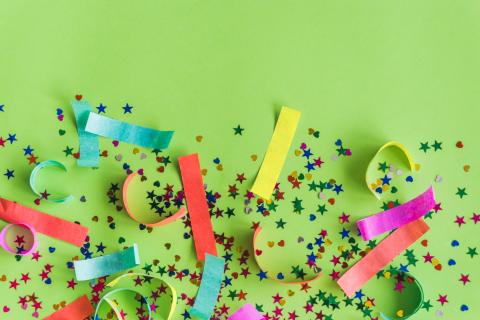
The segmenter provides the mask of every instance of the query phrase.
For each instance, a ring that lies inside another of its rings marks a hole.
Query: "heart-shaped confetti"
[[[470,168],[470,165],[465,165],[464,164],[463,169],[465,172],[469,172]]]
[[[147,158],[147,155],[145,153],[141,153],[139,157],[141,161],[142,160],[143,160]]]
[[[56,249],[53,247],[49,247],[48,249],[50,253],[54,253]]]
[[[464,146],[462,141],[457,141],[456,143],[456,147],[459,148],[463,148]]]
[[[196,141],[198,142],[202,142],[203,138],[203,136],[199,135],[197,136],[196,137]]]
[[[10,311],[10,308],[8,306],[4,306],[3,308],[3,312],[6,313]]]
[[[133,154],[137,154],[141,151],[137,148],[134,148],[133,150]]]
[[[268,247],[272,248],[273,247],[275,243],[272,241],[268,241],[267,244]]]
[[[126,241],[124,237],[119,237],[118,242],[120,244],[125,242]]]
[[[114,147],[118,147],[119,143],[119,141],[115,140],[113,140],[112,143]]]
[[[116,159],[114,160],[121,161],[123,157],[122,156],[121,154],[117,154],[117,156],[116,154],[114,158]]]
[[[82,95],[77,94],[76,96],[75,94],[75,99],[78,101],[82,100]]]
[[[3,282],[5,282],[7,279],[6,275],[4,274],[0,277],[0,281]]]
[[[168,250],[170,250],[171,246],[171,243],[165,243],[165,248]]]
[[[285,246],[285,241],[284,240],[280,240],[277,244],[278,246],[283,247]]]
[[[258,157],[256,156],[258,155],[253,154],[252,156],[251,154],[251,159],[252,161],[256,161]]]
[[[66,131],[62,129],[58,129],[60,130],[58,131],[60,136],[61,136],[65,135]]]

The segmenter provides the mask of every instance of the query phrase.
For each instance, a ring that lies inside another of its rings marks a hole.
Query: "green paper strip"
[[[167,319],[168,320],[172,320],[177,304],[177,293],[174,287],[168,282],[162,278],[158,276],[141,273],[128,273],[121,275],[110,282],[105,286],[112,288],[118,285],[118,284],[122,279],[140,276],[146,278],[150,278],[159,280],[166,284],[170,290],[172,294],[172,301]],[[147,303],[149,309],[151,308],[148,297],[141,293],[140,289],[133,288],[127,288],[123,287],[108,292],[98,303],[94,318],[96,320],[101,320],[97,315],[101,303],[104,299],[109,304],[117,316],[118,319],[121,319],[119,315],[120,314],[116,305],[108,298],[115,293],[121,291],[132,291],[140,295],[144,298]],[[149,319],[151,319],[150,312],[149,313]]]
[[[199,318],[203,320],[209,320],[213,313],[215,305],[220,292],[224,270],[225,260],[207,253],[206,256],[206,260],[200,286],[194,305],[190,311],[191,315]]]
[[[140,262],[137,245],[135,243],[133,246],[125,250],[91,259],[76,261],[74,261],[74,266],[76,278],[79,281],[89,280],[117,273],[137,266]]]
[[[404,273],[405,276],[414,279],[414,282],[418,289],[420,293],[418,304],[414,310],[409,314],[405,315],[402,317],[392,316],[388,316],[381,312],[380,315],[384,320],[405,320],[410,318],[420,310],[422,306],[424,299],[424,294],[422,286],[418,280],[414,277],[408,273]]]
[[[133,292],[140,295],[145,302],[147,306],[148,314],[148,319],[150,320],[151,318],[151,308],[148,302],[148,298],[142,294],[138,290],[125,288],[117,288],[119,289],[114,289],[105,294],[98,303],[95,311],[94,320],[103,320],[98,316],[98,312],[103,301],[107,302],[115,313],[117,317],[117,319],[122,319],[122,317],[118,309],[119,308],[116,308],[115,304],[109,297],[114,295],[114,294],[119,292],[126,291]]]
[[[117,140],[149,148],[160,149],[167,149],[174,132],[172,131],[161,131],[136,125],[134,125],[116,120],[90,112],[85,130],[91,133]]]
[[[85,131],[85,129],[89,115],[92,109],[88,101],[84,100],[75,100],[71,102],[71,103],[76,119],[77,131],[79,139],[79,143],[80,157],[77,162],[78,166],[85,167],[99,167],[99,140],[97,135],[90,133]]]
[[[36,167],[31,171],[29,182],[31,190],[37,195],[41,198],[42,198],[42,194],[37,190],[36,186],[36,182],[39,171],[46,167],[58,167],[64,170],[65,171],[67,171],[66,167],[61,163],[57,161],[53,160],[46,160],[36,165]],[[69,196],[58,198],[53,198],[49,197],[45,198],[45,200],[56,203],[64,203],[72,200],[74,196],[70,195],[67,195]]]

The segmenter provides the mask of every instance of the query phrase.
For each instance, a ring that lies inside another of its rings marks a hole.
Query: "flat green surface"
[[[109,254],[137,242],[143,264],[176,265],[177,270],[187,269],[198,272],[192,239],[183,240],[184,226],[180,221],[148,233],[108,202],[107,192],[111,183],[121,183],[125,177],[124,162],[136,170],[142,167],[149,180],[135,190],[131,206],[148,213],[145,191],[153,189],[152,181],[173,184],[175,192],[181,189],[176,157],[198,151],[202,167],[208,170],[204,180],[209,189],[221,193],[217,208],[235,208],[235,217],[212,218],[214,231],[235,237],[228,277],[248,266],[251,276],[241,276],[223,291],[218,307],[226,303],[231,313],[246,302],[259,304],[271,316],[275,307],[283,308],[282,319],[288,319],[288,312],[295,311],[299,319],[315,319],[315,313],[305,313],[305,302],[320,289],[344,299],[340,289],[328,276],[332,271],[331,255],[339,254],[337,246],[349,244],[338,235],[343,227],[353,231],[356,219],[380,211],[382,203],[369,193],[363,178],[368,161],[380,146],[391,139],[403,142],[422,167],[411,184],[403,182],[408,170],[395,180],[399,192],[386,198],[407,201],[433,184],[443,209],[428,220],[427,248],[418,242],[412,247],[419,261],[408,269],[422,283],[426,298],[434,307],[422,310],[413,319],[473,319],[479,316],[479,257],[466,255],[468,248],[479,248],[478,226],[469,218],[479,210],[478,136],[480,65],[480,3],[469,1],[240,1],[78,1],[3,1],[0,5],[0,103],[5,109],[0,114],[0,136],[4,139],[15,132],[18,141],[0,148],[0,174],[13,169],[15,178],[0,177],[0,196],[90,227],[92,253],[101,241]],[[54,305],[91,292],[87,282],[80,283],[73,290],[66,285],[75,275],[65,264],[75,257],[84,258],[75,246],[39,235],[41,259],[37,262],[25,256],[21,261],[1,250],[0,319],[29,319],[34,311],[30,303],[26,311],[17,303],[20,297],[34,293],[42,301],[39,318],[51,314]],[[158,173],[154,154],[144,148],[134,155],[134,146],[122,144],[116,149],[108,139],[101,138],[100,147],[108,152],[98,170],[77,167],[74,158],[61,152],[68,146],[78,149],[74,117],[68,102],[79,92],[94,106],[107,105],[106,115],[116,119],[175,132],[170,149],[160,153],[171,160],[164,173]],[[269,217],[261,217],[252,201],[253,213],[244,214],[244,193],[251,187],[282,104],[302,111],[299,127],[279,181],[286,198]],[[324,258],[317,260],[325,275],[306,292],[264,280],[259,287],[258,269],[251,256],[252,221],[261,222],[267,240],[287,242],[284,248],[272,247],[273,258],[265,262],[272,274],[283,270],[288,277],[292,265],[305,265],[306,247],[325,228],[331,243]],[[315,181],[335,178],[344,188],[333,206],[313,192],[308,190],[307,181],[293,191],[287,177],[294,170],[305,173],[305,158],[294,155],[304,141],[316,156],[321,156],[326,164],[312,173]],[[51,193],[74,194],[75,200],[67,204],[42,203],[37,208],[27,182],[31,168],[22,149],[30,144],[40,161],[51,159],[64,162],[69,172],[47,171],[42,183]],[[342,302],[336,310],[317,302],[312,309],[340,319],[363,319],[363,312]],[[198,289],[187,278],[170,280],[180,294],[193,298]],[[333,161],[338,137],[354,155]],[[49,286],[42,282],[39,275],[46,264],[54,265]],[[420,143],[436,141],[442,142],[442,150],[421,152]],[[444,266],[440,272],[422,258],[429,252]],[[311,222],[308,216],[325,202],[329,211]],[[301,214],[293,213],[292,202],[297,196],[305,209]],[[227,297],[233,290],[247,292],[246,301]],[[240,191],[236,200],[228,196],[228,185],[236,184]],[[242,249],[251,252],[247,265],[238,265]],[[180,300],[175,319],[182,319],[187,299]],[[404,166],[397,156],[386,154],[389,165]],[[350,213],[350,222],[342,225],[337,221],[342,212]],[[285,300],[285,305],[274,304],[272,298],[278,292]],[[236,174],[244,172],[247,179],[242,185],[235,181]],[[61,107],[66,118],[61,122],[56,119],[56,109]],[[386,309],[399,304],[392,299],[382,299]],[[284,229],[277,229],[275,222],[281,218],[288,223]],[[128,101],[134,113],[124,115],[122,108]],[[308,127],[321,131],[318,139],[308,134]],[[466,224],[459,227],[454,222],[457,216],[464,216]],[[471,276],[465,287],[459,280],[462,273]],[[212,159],[219,157],[224,170],[218,171]],[[448,295],[448,303],[442,306],[437,300],[440,295]],[[468,195],[460,199],[456,188],[466,188]],[[233,128],[239,125],[244,128],[243,135],[234,135]],[[392,265],[406,264],[406,258],[401,255]],[[21,283],[15,291],[8,284],[15,279]],[[374,279],[368,287],[380,294]],[[114,219],[115,229],[109,228],[108,215]],[[19,281],[26,272],[32,280]],[[448,266],[448,259],[455,259],[456,266]],[[463,303],[469,307],[469,311],[459,311]],[[459,246],[451,247],[452,240],[459,240]],[[442,176],[442,182],[434,182],[436,175]],[[464,148],[454,146],[461,139]],[[468,174],[462,167],[471,165]],[[148,157],[140,161],[142,151]],[[121,162],[113,157],[122,154]],[[194,137],[202,135],[200,144]]]

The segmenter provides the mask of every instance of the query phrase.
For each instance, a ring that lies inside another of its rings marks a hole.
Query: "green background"
[[[453,223],[456,214],[468,217],[478,209],[479,180],[478,161],[478,134],[480,66],[480,3],[469,1],[240,1],[81,1],[3,1],[0,5],[0,104],[5,104],[5,112],[0,114],[0,136],[15,132],[19,141],[0,150],[0,172],[15,168],[15,179],[1,179],[0,196],[35,207],[27,181],[31,168],[21,151],[30,143],[40,160],[55,159],[63,162],[70,170],[65,174],[50,172],[49,190],[71,193],[77,198],[69,204],[60,205],[43,202],[39,209],[90,226],[92,243],[105,242],[108,253],[122,249],[116,238],[124,235],[127,244],[138,242],[144,263],[156,259],[172,264],[175,254],[181,255],[180,266],[193,269],[196,261],[192,242],[183,240],[183,225],[178,222],[149,233],[139,231],[137,225],[107,202],[106,193],[111,182],[124,181],[123,161],[144,169],[151,180],[169,181],[181,187],[175,157],[198,151],[203,168],[209,170],[204,180],[211,189],[223,191],[222,206],[237,206],[235,218],[213,220],[214,230],[236,236],[236,242],[251,250],[251,222],[260,220],[272,239],[289,239],[292,246],[287,257],[280,251],[286,267],[304,260],[305,246],[294,242],[299,235],[312,239],[324,227],[339,241],[337,216],[343,211],[351,213],[351,227],[358,218],[379,211],[380,202],[369,193],[363,179],[368,161],[382,144],[393,139],[403,142],[422,166],[414,185],[397,196],[402,202],[425,190],[438,173],[444,179],[434,187],[444,210],[429,223],[429,251],[443,262],[442,272],[421,260],[412,273],[422,282],[426,296],[435,306],[428,313],[423,309],[415,319],[436,319],[435,312],[442,309],[447,319],[471,319],[478,314],[478,256],[472,259],[465,254],[468,248],[480,245],[476,226],[470,221],[460,229]],[[140,160],[125,143],[115,150],[108,139],[101,139],[101,150],[109,150],[109,157],[101,160],[101,169],[94,170],[76,167],[74,159],[63,154],[66,145],[77,148],[75,125],[69,101],[79,92],[95,106],[102,102],[107,106],[107,116],[137,124],[176,131],[168,153],[174,162],[163,176],[156,173],[154,157],[147,149],[148,159]],[[46,316],[60,299],[69,301],[89,291],[88,283],[82,283],[73,291],[65,286],[74,274],[64,264],[81,253],[74,247],[40,235],[40,251],[45,255],[40,262],[16,261],[13,255],[1,251],[1,271],[9,280],[20,277],[20,272],[31,272],[32,281],[13,294],[7,282],[0,283],[1,302],[12,309],[0,319],[30,318],[16,303],[18,296],[36,292],[44,303],[40,316]],[[300,124],[280,179],[289,195],[272,217],[264,218],[257,213],[243,215],[243,198],[227,198],[227,185],[234,183],[235,173],[244,172],[249,179],[241,186],[241,195],[252,185],[282,104],[302,111]],[[307,210],[315,210],[319,198],[305,190],[292,193],[285,177],[305,164],[292,153],[304,141],[327,162],[314,178],[341,180],[346,191],[328,215],[311,224],[305,216],[293,214],[290,202],[296,196],[302,197]],[[249,288],[248,302],[263,304],[266,311],[273,309],[271,296],[278,292],[286,295],[287,288],[265,280],[259,290],[257,276],[236,281],[235,288]],[[286,310],[299,310],[302,320],[310,317],[300,312],[308,296],[297,289],[294,297],[287,297]],[[352,149],[353,157],[331,161],[337,137]],[[37,276],[46,262],[55,264],[52,286],[44,285]],[[334,311],[335,319],[360,319],[362,314],[349,307]],[[443,141],[443,151],[422,153],[418,148],[421,142]],[[312,290],[322,289],[341,294],[327,274]],[[179,291],[194,296],[197,289],[186,281],[177,283]],[[275,229],[274,221],[281,217],[289,223],[284,231]],[[310,126],[322,132],[318,141],[306,133]],[[134,106],[133,115],[124,115],[121,107],[127,102]],[[472,281],[464,287],[459,281],[460,273],[469,274]],[[438,294],[448,294],[449,303],[442,307],[437,301]],[[455,195],[458,187],[467,187],[468,196],[462,199]],[[219,172],[211,160],[219,156],[225,169]],[[64,110],[65,121],[57,122],[55,111],[59,107]],[[232,128],[240,124],[245,130],[243,136],[234,136]],[[113,215],[118,228],[110,230],[105,219]],[[445,265],[452,256],[458,261],[454,269]],[[119,164],[112,156],[119,152],[125,157]],[[460,241],[460,249],[449,246],[452,239]],[[463,140],[464,149],[455,148],[456,140]],[[471,310],[461,313],[460,304],[467,304]],[[54,255],[46,251],[51,245],[57,247]],[[467,173],[461,168],[468,163],[473,168]],[[231,312],[244,303],[234,301]],[[259,160],[251,162],[250,155],[259,154]],[[201,144],[194,140],[197,135],[204,136]],[[100,216],[98,224],[91,221],[93,215]],[[166,242],[173,243],[170,251],[164,248]],[[421,255],[428,251],[415,244]],[[88,200],[84,203],[77,201],[83,194]],[[67,130],[64,136],[57,134],[59,129]],[[272,270],[283,266],[272,263]],[[259,271],[252,263],[252,274]]]

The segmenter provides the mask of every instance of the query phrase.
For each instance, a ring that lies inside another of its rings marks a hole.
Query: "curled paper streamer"
[[[245,304],[232,315],[226,320],[262,320],[265,318],[250,304]]]
[[[84,295],[52,314],[42,319],[45,320],[83,320],[89,317],[93,314],[94,310],[89,300],[86,295]]]
[[[42,197],[41,193],[36,189],[36,180],[38,175],[40,171],[41,170],[46,167],[58,167],[64,170],[64,171],[68,171],[67,170],[63,164],[57,161],[53,160],[46,160],[36,165],[32,172],[31,172],[29,181],[31,189],[34,193],[40,197]],[[52,197],[44,198],[48,201],[58,203],[64,203],[69,201],[73,199],[73,195],[69,195],[65,197],[55,198],[50,198]]]
[[[88,228],[38,211],[8,200],[0,198],[0,219],[16,224],[23,223],[27,223],[31,226],[38,232],[46,235],[75,245],[81,247],[88,233]]]
[[[296,130],[301,114],[299,111],[283,106],[282,108],[266,153],[263,161],[252,188],[251,191],[261,197],[268,200],[271,196],[281,171],[284,165],[285,160]]]
[[[137,245],[135,243],[133,246],[125,250],[111,254],[85,260],[74,261],[74,266],[76,278],[79,281],[89,280],[120,272],[137,266],[140,262]]]
[[[357,225],[362,236],[363,240],[367,241],[381,234],[392,230],[422,217],[430,211],[436,205],[433,189],[431,186],[427,191],[413,199],[399,206],[357,221]]]
[[[377,156],[379,154],[384,150],[387,148],[392,147],[398,148],[405,156],[408,162],[409,167],[411,171],[415,170],[419,170],[420,166],[420,165],[415,163],[412,156],[411,155],[404,145],[398,142],[394,141],[390,141],[385,144],[381,147],[380,148],[372,158],[367,167],[367,169],[365,175],[365,180],[368,188],[373,194],[377,199],[380,199],[380,195],[374,190],[378,187],[375,185],[370,186],[367,175],[370,167],[372,165],[373,161]]]
[[[193,239],[195,244],[197,259],[201,261],[205,260],[205,254],[208,253],[215,256],[217,255],[216,244],[205,193],[198,156],[198,154],[192,154],[178,158],[182,181],[193,234]]]
[[[203,320],[209,320],[213,313],[216,302],[220,292],[225,265],[225,259],[206,254],[206,260],[199,289],[193,306],[190,311],[191,315],[199,318]]]
[[[382,241],[344,274],[338,281],[339,285],[348,297],[352,296],[360,288],[372,277],[417,240],[425,234],[429,229],[428,225],[421,218],[401,227],[396,230]]]
[[[145,223],[138,220],[129,207],[127,198],[129,185],[136,175],[135,173],[131,173],[126,179],[123,185],[122,194],[123,201],[124,207],[128,215],[135,221],[144,225],[152,227],[165,225],[174,221],[175,220],[180,218],[186,215],[187,211],[186,211],[185,207],[180,208],[175,214],[160,221],[155,223]]]
[[[320,271],[314,278],[313,278],[309,280],[295,281],[282,281],[274,277],[269,276],[267,272],[266,273],[266,277],[269,279],[281,284],[288,285],[294,285],[308,283],[312,282],[320,278],[322,274]],[[255,230],[253,238],[254,259],[258,266],[259,266],[260,270],[264,271],[265,269],[259,262],[257,256],[261,255],[261,250],[258,250],[256,243],[256,240],[262,229],[261,227],[257,227]]]
[[[106,285],[106,287],[112,288],[118,285],[118,283],[124,279],[128,278],[137,277],[137,276],[152,279],[157,279],[163,282],[167,285],[170,290],[172,294],[172,300],[167,320],[173,319],[172,318],[177,305],[177,293],[174,287],[162,278],[154,275],[149,275],[141,273],[128,273],[120,276],[116,278]],[[151,309],[148,297],[142,293],[141,293],[139,287],[138,289],[124,288],[122,287],[108,292],[106,295],[104,295],[97,305],[95,313],[94,319],[97,319],[97,315],[101,304],[104,299],[109,304],[116,314],[119,319],[122,319],[119,316],[120,313],[116,305],[108,298],[117,292],[124,291],[132,291],[142,296],[147,303],[147,308],[149,312],[149,319],[151,319]]]
[[[76,121],[77,131],[79,139],[79,143],[80,157],[77,161],[77,164],[82,167],[99,167],[99,143],[98,136],[94,134],[85,131],[86,124],[90,113],[93,110],[87,100],[75,100],[71,102],[71,104],[75,115]]]
[[[161,131],[136,125],[134,125],[116,120],[90,112],[86,126],[85,131],[105,137],[144,147],[158,149],[164,149],[168,148],[170,142],[174,132],[172,131]]]
[[[26,223],[17,223],[13,224],[9,224],[4,227],[0,233],[0,246],[10,253],[22,255],[27,255],[35,251],[38,246],[38,243],[35,229],[30,225]],[[19,249],[20,252],[14,251],[6,242],[5,237],[8,230],[15,225],[23,226],[26,229],[30,231],[33,237],[33,242],[30,249],[29,250],[25,250]]]
[[[126,288],[117,288],[119,289],[114,289],[105,294],[98,303],[96,308],[94,318],[92,319],[96,320],[100,319],[98,315],[99,311],[103,301],[106,301],[110,306],[115,313],[117,318],[117,319],[122,320],[124,319],[121,314],[117,307],[117,305],[113,300],[112,302],[111,297],[117,293],[127,291],[132,292],[141,296],[143,300],[143,301],[147,302],[148,301],[147,297],[142,294],[139,290]],[[147,307],[148,315],[148,320],[152,319],[151,314],[151,307],[149,303],[146,303]]]
[[[418,302],[414,310],[413,310],[407,314],[405,314],[401,317],[387,315],[381,311],[380,315],[383,320],[405,320],[410,318],[411,317],[421,309],[424,299],[424,294],[423,289],[420,283],[416,278],[412,276],[407,273],[404,273],[405,276],[413,280],[413,282],[416,286],[417,287],[420,294],[419,299],[418,297]]]

